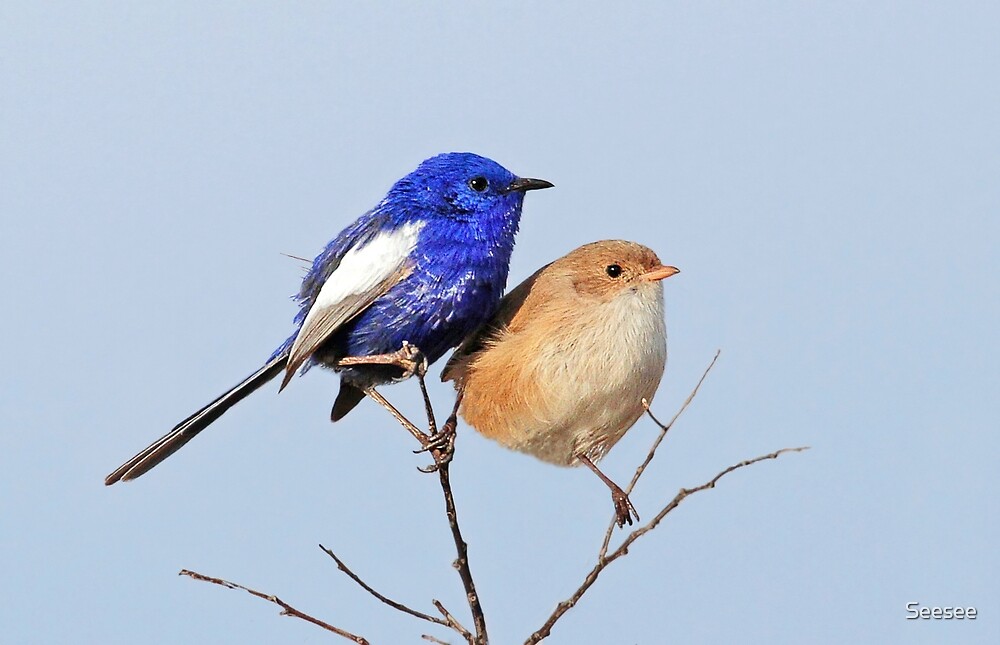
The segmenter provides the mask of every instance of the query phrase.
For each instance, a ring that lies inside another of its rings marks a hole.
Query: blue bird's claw
[[[399,361],[399,366],[404,370],[403,375],[404,380],[415,375],[422,378],[426,375],[428,368],[428,359],[418,347],[404,340],[400,349],[397,353]]]

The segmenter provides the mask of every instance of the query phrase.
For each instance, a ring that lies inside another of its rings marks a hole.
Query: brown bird
[[[667,356],[662,285],[660,281],[679,272],[676,267],[663,265],[655,253],[643,245],[625,241],[607,240],[584,245],[540,269],[504,297],[494,318],[460,344],[442,372],[442,380],[452,380],[463,395],[460,411],[462,418],[479,432],[505,446],[560,466],[587,466],[610,488],[619,527],[639,516],[624,491],[597,468],[596,464],[644,413],[643,400],[651,401],[662,377]]]

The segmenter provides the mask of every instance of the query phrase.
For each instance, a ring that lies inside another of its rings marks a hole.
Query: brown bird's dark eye
[[[475,191],[480,193],[485,191],[488,187],[488,181],[485,177],[477,176],[468,181],[468,185]]]
[[[611,264],[606,267],[606,272],[609,277],[614,278],[618,278],[622,274],[623,270],[621,266],[617,264]]]

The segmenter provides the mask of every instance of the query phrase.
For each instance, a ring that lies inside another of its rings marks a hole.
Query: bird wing
[[[550,265],[545,265],[505,295],[501,300],[494,316],[466,338],[455,350],[442,371],[441,381],[457,380],[460,384],[466,368],[475,358],[477,354],[483,350],[504,331],[512,331],[517,325],[514,320],[532,291],[535,281]]]
[[[296,370],[343,325],[351,320],[411,273],[414,267],[410,255],[416,245],[423,222],[405,224],[397,228],[377,233],[369,239],[345,252],[336,267],[325,280],[313,299],[289,352],[289,358],[281,388],[285,387]]]

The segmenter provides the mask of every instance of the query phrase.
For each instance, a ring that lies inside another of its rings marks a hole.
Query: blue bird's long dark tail
[[[288,359],[287,351],[269,360],[266,364],[235,386],[175,426],[172,430],[130,459],[105,478],[105,485],[111,485],[119,481],[127,481],[137,478],[156,466],[183,446],[226,412],[230,408],[279,374],[285,369]]]

